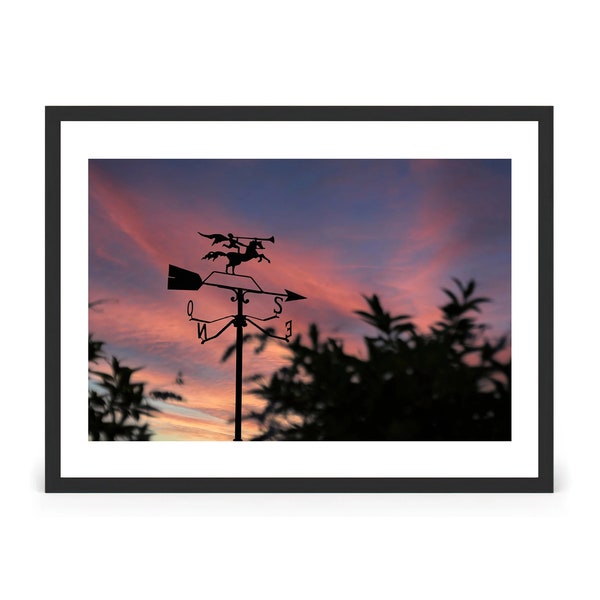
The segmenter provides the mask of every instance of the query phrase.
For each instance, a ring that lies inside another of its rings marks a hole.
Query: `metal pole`
[[[243,290],[239,289],[236,292],[237,296],[238,312],[235,320],[236,332],[236,373],[235,396],[235,434],[234,441],[242,441],[241,432],[242,395],[242,374],[243,342],[243,327],[245,323],[243,312]]]

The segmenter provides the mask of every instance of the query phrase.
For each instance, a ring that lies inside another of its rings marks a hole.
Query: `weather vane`
[[[272,262],[258,250],[264,250],[263,242],[275,243],[274,237],[266,238],[236,236],[232,234],[204,234],[198,231],[199,235],[212,240],[212,246],[220,244],[231,251],[225,252],[218,250],[209,252],[201,259],[206,260],[228,259],[224,271],[213,271],[203,280],[198,273],[169,264],[168,281],[168,289],[197,291],[204,285],[229,290],[235,293],[229,300],[237,303],[237,313],[212,320],[201,319],[194,316],[194,305],[192,300],[188,301],[186,310],[189,320],[197,323],[197,335],[203,344],[218,337],[232,325],[236,328],[236,374],[235,397],[235,426],[234,441],[241,441],[243,335],[243,328],[250,324],[267,336],[288,342],[292,335],[292,320],[285,322],[285,336],[276,335],[272,330],[261,327],[256,321],[264,322],[279,318],[283,310],[282,303],[306,298],[301,295],[286,289],[282,292],[274,292],[263,290],[253,277],[235,273],[235,268],[243,263],[256,259],[260,262],[264,261]],[[243,310],[244,305],[250,302],[247,294],[272,295],[274,303],[273,315],[262,318],[245,314]],[[215,334],[209,336],[207,327],[215,323],[228,320]]]

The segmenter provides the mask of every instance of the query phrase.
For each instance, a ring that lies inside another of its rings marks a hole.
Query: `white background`
[[[61,598],[265,597],[306,598],[516,598],[593,597],[597,595],[598,483],[597,445],[600,401],[595,377],[598,362],[597,273],[598,242],[597,173],[599,132],[596,58],[599,51],[592,3],[481,2],[302,2],[202,2],[138,3],[122,1],[98,4],[67,2],[10,4],[2,10],[2,55],[2,238],[4,378],[3,400],[0,592],[4,598],[56,597]],[[45,104],[380,104],[395,105],[488,104],[492,105],[547,104],[555,105],[556,399],[556,493],[551,495],[255,495],[43,495],[44,393],[43,381],[44,179],[44,110]]]

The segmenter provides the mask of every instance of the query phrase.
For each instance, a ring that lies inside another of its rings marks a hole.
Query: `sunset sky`
[[[147,383],[147,390],[166,389],[184,396],[184,404],[161,404],[162,414],[150,422],[157,440],[232,440],[235,360],[221,362],[222,353],[236,338],[233,326],[217,339],[200,345],[195,324],[186,315],[187,300],[193,299],[195,316],[209,320],[236,312],[227,290],[203,287],[198,292],[167,290],[168,264],[173,264],[206,276],[214,270],[225,271],[225,259],[201,260],[210,250],[227,250],[198,235],[197,231],[253,237],[275,237],[275,244],[265,242],[263,251],[272,263],[251,261],[235,269],[237,274],[252,275],[265,291],[293,290],[308,299],[284,304],[281,318],[267,322],[283,336],[287,319],[292,319],[294,334],[305,334],[310,323],[317,323],[323,335],[342,339],[348,351],[363,353],[362,336],[371,332],[352,311],[366,307],[362,295],[378,294],[384,307],[395,314],[408,312],[423,331],[438,318],[445,297],[440,287],[453,287],[452,277],[477,280],[479,292],[494,300],[485,306],[483,321],[491,326],[488,336],[510,335],[511,160],[89,160],[89,302],[104,301],[89,312],[91,334],[107,343],[105,349],[131,367],[143,367],[137,378]],[[247,344],[244,353],[244,375],[272,372],[285,361],[285,347],[276,342],[257,356]],[[247,313],[262,318],[273,315],[273,297],[253,297],[246,307]],[[262,406],[259,399],[245,393],[244,409]],[[258,431],[253,423],[243,422],[244,440]],[[208,326],[208,335],[214,335],[226,321]],[[177,372],[183,372],[183,386],[176,383]]]

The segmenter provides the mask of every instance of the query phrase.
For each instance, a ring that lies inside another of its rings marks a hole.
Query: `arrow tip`
[[[291,301],[306,299],[306,297],[289,290],[285,289],[285,291],[287,295],[285,300],[286,302]]]

